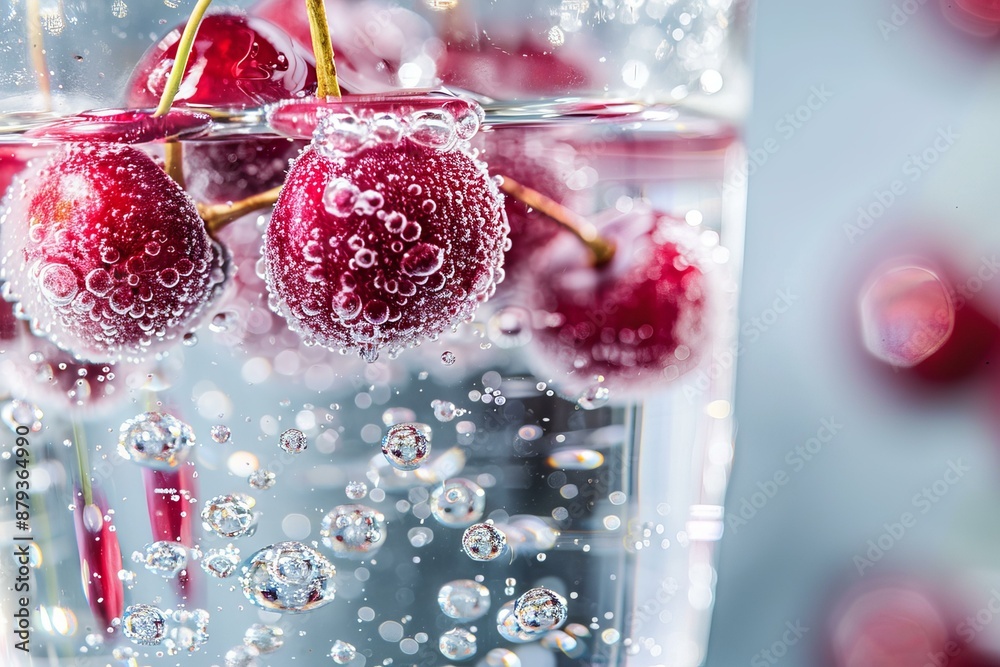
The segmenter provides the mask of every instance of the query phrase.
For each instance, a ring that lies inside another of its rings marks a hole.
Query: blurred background
[[[1000,42],[989,22],[971,20],[959,4],[934,0],[847,0],[835,4],[782,1],[758,2],[753,44],[755,91],[746,139],[750,157],[746,252],[736,410],[739,425],[708,665],[825,665],[908,665],[1000,665],[1000,568],[998,409],[1000,366],[995,343],[1000,284],[996,128],[1000,107]],[[888,263],[927,267],[951,294],[955,325],[943,348],[913,368],[892,370],[864,348],[859,330],[859,296]],[[997,3],[978,2],[983,12],[997,14]]]

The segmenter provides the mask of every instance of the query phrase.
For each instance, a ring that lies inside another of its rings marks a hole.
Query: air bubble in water
[[[451,366],[456,362],[457,358],[453,352],[449,351],[446,351],[441,354],[441,360],[444,365]]]
[[[429,426],[407,423],[392,425],[382,440],[382,451],[387,460],[394,468],[405,471],[411,471],[417,469],[429,456],[431,449],[431,444],[428,436]]]
[[[226,578],[234,574],[240,565],[239,549],[231,545],[225,547],[220,549],[211,549],[204,555],[201,561],[201,567],[207,573],[218,578]]]
[[[514,613],[514,601],[509,601],[502,606],[497,614],[497,629],[502,638],[509,642],[518,643],[524,643],[532,641],[537,637],[523,629],[520,625]]]
[[[485,657],[483,667],[522,667],[522,663],[519,657],[514,652],[504,648],[496,648],[489,651]]]
[[[308,444],[307,438],[303,432],[296,429],[288,429],[282,433],[279,439],[279,446],[286,452],[294,454],[300,453],[306,449]]]
[[[608,403],[610,399],[610,391],[607,387],[600,385],[595,385],[588,388],[578,396],[577,403],[580,407],[586,410],[593,410],[602,407]]]
[[[473,580],[464,579],[449,582],[440,588],[437,599],[442,612],[450,618],[460,621],[472,621],[486,614],[490,607],[490,594],[488,589],[483,585]]]
[[[256,659],[260,652],[253,646],[242,645],[234,647],[227,651],[224,657],[224,661],[225,667],[257,667],[259,664]]]
[[[200,649],[209,639],[208,625],[210,620],[210,614],[205,609],[178,609],[170,615],[167,637],[163,642],[168,654],[175,655],[181,652],[192,653]]]
[[[431,404],[436,420],[443,422],[448,422],[452,420],[457,416],[458,412],[454,403],[454,402],[435,399]]]
[[[462,478],[455,478],[448,480],[434,490],[430,497],[430,505],[432,513],[436,520],[443,525],[458,528],[469,526],[482,518],[485,508],[485,492],[481,486],[470,480]]]
[[[345,488],[345,495],[352,500],[359,500],[365,497],[369,491],[366,483],[358,481],[350,481]]]
[[[206,503],[201,513],[201,517],[206,528],[223,537],[237,537],[247,534],[253,528],[254,520],[250,498],[241,494],[227,494],[214,497]]]
[[[212,426],[210,432],[212,439],[217,443],[222,444],[228,442],[231,436],[231,430],[225,425],[218,424]]]
[[[261,468],[248,475],[248,482],[251,487],[260,490],[266,490],[272,488],[276,481],[276,474],[266,468]]]
[[[439,650],[444,657],[451,660],[464,660],[474,655],[477,649],[476,636],[469,631],[463,628],[454,628],[442,634],[439,640]]]
[[[382,546],[386,537],[385,516],[380,512],[367,506],[356,504],[348,504],[334,507],[323,519],[320,533],[323,543],[339,557],[358,560],[371,556]]]
[[[334,178],[325,187],[322,200],[325,209],[331,214],[338,217],[348,217],[353,213],[361,192],[354,184],[344,178]]]
[[[362,149],[368,139],[369,129],[367,122],[349,113],[336,113],[327,115],[321,119],[314,133],[313,142],[319,152],[329,158],[337,159],[353,155]]]
[[[449,151],[457,145],[458,137],[456,132],[455,121],[451,114],[444,110],[429,109],[416,112],[409,117],[409,139],[418,144],[443,151]]]
[[[345,665],[354,660],[357,654],[354,646],[349,643],[342,640],[336,640],[330,650],[330,655],[334,662],[339,665]]]
[[[318,608],[333,600],[335,591],[335,568],[321,553],[299,542],[287,541],[271,545],[256,552],[247,560],[241,580],[243,593],[251,603],[269,610],[281,612],[300,612]]]
[[[195,442],[195,436],[190,426],[169,414],[158,412],[146,412],[124,422],[120,428],[118,452],[124,458],[152,468],[161,469],[176,468],[186,457]]]
[[[480,523],[468,527],[462,537],[463,550],[470,558],[477,561],[491,561],[497,559],[506,551],[507,545],[506,535],[491,523]]]
[[[566,600],[556,592],[546,588],[532,588],[526,592],[515,601],[513,611],[518,623],[522,629],[530,633],[541,633],[557,629],[565,623],[568,612]]]
[[[187,549],[183,545],[170,541],[159,541],[146,545],[144,555],[139,557],[147,570],[164,578],[174,578],[187,567],[188,559]]]
[[[268,625],[257,623],[251,626],[246,631],[244,635],[244,644],[256,648],[259,653],[264,654],[270,653],[279,649],[284,643],[284,632],[280,627],[273,625]]]
[[[125,636],[135,644],[149,646],[160,644],[166,636],[167,630],[166,618],[163,612],[155,606],[144,604],[134,604],[125,609],[121,621],[121,627]]]

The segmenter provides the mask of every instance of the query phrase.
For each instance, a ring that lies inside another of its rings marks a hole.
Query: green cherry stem
[[[93,505],[93,494],[90,477],[90,470],[87,453],[87,445],[84,433],[80,424],[77,420],[73,420],[73,429],[74,445],[76,452],[77,461],[81,478],[81,484],[85,505]]]
[[[503,176],[499,189],[516,200],[538,211],[563,226],[580,239],[592,253],[595,267],[608,263],[615,255],[615,244],[601,237],[594,226],[583,217],[543,194],[519,183],[507,176]]]
[[[342,97],[336,71],[334,50],[332,45],[324,0],[306,0],[306,4],[313,49],[316,61],[317,89],[316,96],[321,100],[333,98],[339,101]]]
[[[178,44],[175,60],[166,85],[160,99],[159,104],[153,115],[155,118],[168,113],[181,84],[186,68],[191,50],[201,22],[212,0],[198,0],[198,1],[189,18]]]
[[[183,146],[178,140],[169,140],[164,143],[164,170],[170,178],[176,182],[182,189],[186,189],[185,179],[183,167]]]
[[[50,111],[52,107],[51,86],[49,73],[44,45],[44,35],[42,27],[39,0],[27,0],[26,7],[26,20],[28,31],[28,38],[32,65],[35,72],[45,111]]]

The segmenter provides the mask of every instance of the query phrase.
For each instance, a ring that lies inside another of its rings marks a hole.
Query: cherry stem
[[[164,143],[164,170],[168,176],[178,184],[183,189],[185,189],[185,181],[183,165],[183,146],[179,141],[171,140]]]
[[[599,236],[595,227],[583,217],[547,196],[535,190],[521,184],[507,176],[502,176],[502,182],[499,187],[501,191],[527,206],[540,212],[566,228],[583,242],[593,254],[594,264],[598,266],[605,264],[614,257],[615,249],[614,243]]]
[[[168,113],[181,84],[196,35],[202,20],[212,0],[198,0],[198,1],[189,18],[178,44],[175,60],[166,85],[161,96],[158,106],[153,115],[155,118]]]
[[[76,452],[77,461],[81,477],[81,484],[85,505],[93,505],[93,494],[90,477],[90,469],[87,454],[87,445],[84,433],[80,424],[77,420],[73,420],[72,426]]]
[[[316,95],[320,100],[332,97],[339,101],[342,97],[336,71],[335,56],[332,44],[324,0],[306,0],[306,4],[313,50],[316,60],[317,90]]]
[[[44,34],[42,28],[39,0],[27,0],[26,13],[31,58],[33,67],[35,71],[45,111],[51,110],[52,104],[50,79],[44,45]]]
[[[231,222],[251,212],[273,206],[277,200],[282,186],[278,186],[269,190],[259,193],[238,201],[225,204],[205,205],[199,205],[199,212],[205,223],[207,231],[213,235],[222,229]]]

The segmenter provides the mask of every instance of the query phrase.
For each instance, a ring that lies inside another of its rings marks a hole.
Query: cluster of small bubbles
[[[44,415],[41,409],[32,403],[17,398],[4,403],[0,411],[0,418],[11,431],[16,432],[18,426],[29,428],[33,432],[38,432],[42,426],[41,421]]]
[[[225,667],[257,667],[258,663],[257,659],[259,652],[255,647],[246,645],[239,645],[228,650],[224,657],[224,663]]]
[[[252,472],[248,477],[248,482],[251,487],[260,490],[266,490],[272,488],[276,481],[276,477],[275,473],[265,468],[260,468]]]
[[[384,514],[374,509],[360,504],[348,504],[335,507],[323,518],[320,534],[324,545],[331,549],[337,557],[359,560],[373,555],[382,545],[386,538],[386,524]]]
[[[441,422],[447,422],[451,421],[457,416],[464,413],[457,409],[454,403],[449,401],[434,399],[431,404],[436,419]]]
[[[127,646],[121,646],[113,648],[112,652],[112,657],[116,660],[123,662],[126,662],[132,659],[136,656],[135,650]]]
[[[85,642],[89,647],[94,648],[98,648],[104,645],[105,639],[102,634],[94,633],[88,633],[85,638]]]
[[[123,458],[157,469],[167,469],[176,468],[184,459],[195,443],[195,436],[190,426],[168,413],[156,412],[146,412],[124,422],[120,428],[118,451]]]
[[[598,384],[589,387],[582,392],[576,399],[577,404],[582,408],[586,410],[594,410],[604,406],[610,401],[610,390],[602,385]]]
[[[563,625],[567,618],[568,611],[566,599],[551,589],[538,587],[530,589],[517,599],[514,603],[513,613],[520,627],[530,633],[541,633],[557,629]]]
[[[231,436],[231,430],[227,426],[220,424],[212,426],[210,430],[211,437],[216,443],[223,444],[229,441]]]
[[[349,499],[356,500],[364,499],[368,492],[368,487],[366,483],[359,481],[352,480],[345,486],[345,494]]]
[[[226,494],[212,498],[207,502],[202,510],[201,515],[205,528],[222,537],[237,537],[249,534],[255,525],[255,519],[252,509],[252,499],[242,494]]]
[[[228,545],[219,549],[210,549],[205,555],[201,561],[201,567],[207,573],[218,578],[226,578],[233,575],[239,567],[240,562],[239,553],[239,549],[232,545]]]
[[[123,569],[118,571],[118,577],[129,591],[134,588],[137,578],[136,573],[129,570]]]
[[[369,126],[368,122],[349,113],[334,113],[321,118],[314,133],[313,142],[321,153],[332,159],[338,159],[355,154],[363,148],[369,137]]]
[[[427,458],[431,452],[430,429],[426,425],[420,424],[405,423],[391,426],[382,440],[382,451],[390,465],[399,470],[410,471],[417,469]]]
[[[357,654],[356,649],[352,644],[338,639],[334,643],[330,651],[330,655],[334,662],[339,665],[345,665],[354,660]]]
[[[209,639],[208,627],[210,616],[205,609],[179,609],[170,613],[170,620],[167,638],[163,642],[169,655],[175,655],[181,652],[193,653],[201,648]]]
[[[489,590],[484,585],[473,580],[464,579],[448,582],[439,589],[437,600],[442,611],[446,616],[459,621],[471,621],[481,617],[488,612],[491,603]]]
[[[247,559],[241,579],[242,590],[246,598],[253,604],[273,611],[290,612],[308,611],[322,606],[333,600],[336,588],[334,580],[335,568],[321,553],[299,542],[287,541],[274,544],[257,551]]]
[[[487,323],[487,334],[490,340],[503,349],[511,349],[526,345],[532,338],[530,312],[523,308],[515,306],[506,306],[494,313]]]
[[[439,650],[444,657],[451,660],[463,660],[472,657],[477,652],[477,643],[476,636],[469,631],[463,628],[454,628],[442,634],[439,640]]]
[[[255,647],[260,654],[271,653],[279,649],[284,643],[284,632],[279,626],[256,623],[250,626],[245,632],[243,641],[245,645]]]
[[[126,608],[121,619],[121,627],[125,636],[135,644],[150,646],[160,644],[167,635],[167,620],[163,612],[155,606],[144,604],[134,604]]]
[[[470,526],[481,519],[485,510],[485,492],[480,485],[470,480],[462,478],[455,478],[448,480],[434,490],[431,494],[429,502],[432,514],[439,523],[446,526],[458,528]]]
[[[307,448],[308,442],[306,435],[302,431],[295,429],[288,429],[283,432],[279,438],[279,447],[286,452],[294,454],[300,453]]]
[[[451,366],[456,362],[457,358],[453,351],[446,351],[441,354],[441,360],[444,365]]]
[[[473,525],[466,529],[462,538],[462,548],[471,559],[478,561],[491,561],[497,559],[506,551],[507,545],[506,535],[493,524],[488,522]]]
[[[411,528],[406,535],[411,545],[418,548],[428,545],[433,541],[434,534],[432,530],[423,526]]]
[[[504,594],[510,596],[514,594],[515,590],[516,583],[516,579],[512,577],[505,578],[505,585]]]
[[[521,667],[522,663],[516,653],[508,649],[502,648],[496,648],[489,651],[485,657],[483,667]]]
[[[133,561],[144,565],[147,570],[164,578],[174,578],[187,567],[188,559],[187,549],[181,544],[170,541],[157,541],[145,546],[144,554],[137,551],[132,554]]]

